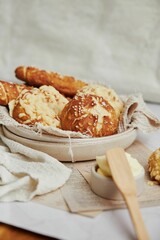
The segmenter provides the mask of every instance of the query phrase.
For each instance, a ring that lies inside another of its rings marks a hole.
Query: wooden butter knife
[[[126,202],[132,221],[139,240],[148,240],[150,239],[143,220],[142,217],[139,207],[138,200],[137,201],[136,186],[135,181],[130,167],[124,151],[122,148],[114,148],[107,151],[106,154],[110,168],[114,182],[121,193],[123,197]]]

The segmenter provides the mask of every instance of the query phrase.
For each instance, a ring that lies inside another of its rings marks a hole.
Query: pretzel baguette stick
[[[31,89],[31,87],[29,86],[17,84],[15,83],[7,82],[0,80],[0,105],[4,105],[4,106],[8,105],[8,103],[12,100],[17,98],[20,92],[24,89]]]
[[[77,91],[78,90],[84,86],[87,85],[85,82],[78,80],[77,81],[74,77],[68,76],[61,76],[60,74],[43,70],[33,67],[28,67],[20,66],[16,68],[15,73],[16,77],[21,80],[25,81],[29,85],[38,87],[42,85],[51,85],[61,93],[67,96],[69,96],[71,97],[75,95]]]

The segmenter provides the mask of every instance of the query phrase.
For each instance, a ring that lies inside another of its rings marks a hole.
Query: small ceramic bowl
[[[123,200],[123,198],[117,187],[112,179],[112,178],[100,175],[97,171],[98,166],[97,164],[93,166],[91,170],[91,188],[93,192],[102,197],[107,199],[118,200]],[[135,179],[137,190],[137,196],[138,196],[143,192],[144,188],[144,171],[143,171],[135,177]]]

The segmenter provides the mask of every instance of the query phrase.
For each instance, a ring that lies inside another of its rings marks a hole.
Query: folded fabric
[[[143,132],[150,132],[155,130],[160,129],[160,120],[150,111],[145,103],[141,94],[135,94],[133,95],[127,96],[123,96],[121,97],[125,103],[124,110],[119,125],[119,132],[122,132],[126,130],[131,127],[136,128],[142,131]]]
[[[2,141],[0,147],[0,201],[7,201],[5,202],[14,201],[26,201],[30,200],[35,196],[44,194],[57,189],[61,187],[67,181],[70,176],[71,170],[54,158],[45,153],[31,149],[31,148],[24,146],[7,138],[3,134],[2,129],[0,129],[0,137]]]

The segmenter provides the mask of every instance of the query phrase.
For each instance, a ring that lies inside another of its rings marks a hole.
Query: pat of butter
[[[104,155],[100,156],[96,156],[96,161],[98,166],[97,173],[101,174],[99,175],[103,175],[109,177],[111,177],[112,176],[109,166],[107,159],[108,158]],[[126,157],[128,161],[130,167],[133,175],[135,177],[139,175],[144,172],[144,170],[143,166],[139,163],[137,159],[133,158],[130,154],[125,152]]]

